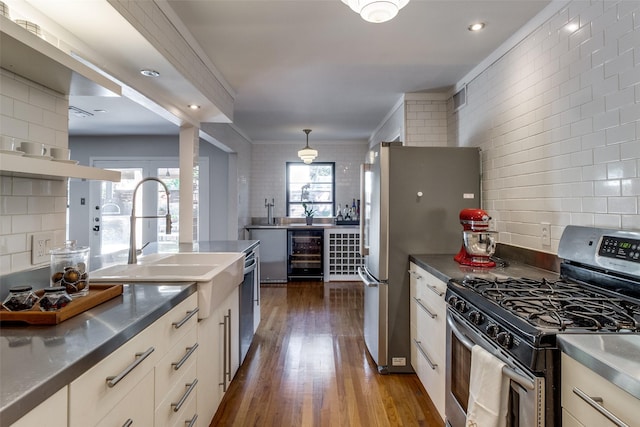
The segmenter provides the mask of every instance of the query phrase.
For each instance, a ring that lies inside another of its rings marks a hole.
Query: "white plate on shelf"
[[[50,160],[53,158],[50,156],[34,155],[28,154],[24,154],[25,157],[31,158],[35,158],[45,160]]]
[[[5,154],[21,156],[25,155],[24,154],[24,152],[15,150],[0,150],[0,153]]]
[[[51,159],[54,161],[62,163],[73,164],[78,164],[79,161],[75,160],[63,159]]]

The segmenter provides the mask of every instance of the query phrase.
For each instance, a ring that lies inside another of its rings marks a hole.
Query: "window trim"
[[[331,192],[332,194],[331,210],[332,214],[327,217],[323,216],[318,218],[332,218],[335,211],[336,213],[336,171],[335,162],[314,162],[308,166],[319,165],[323,165],[330,166],[332,170]],[[289,184],[290,186],[290,165],[304,165],[304,163],[300,161],[289,161],[286,162],[285,183],[285,197],[286,201],[285,210],[286,216],[289,217],[290,208],[290,204],[292,203],[297,205],[297,202],[291,202],[289,196],[290,192]],[[327,202],[322,204],[328,204]]]

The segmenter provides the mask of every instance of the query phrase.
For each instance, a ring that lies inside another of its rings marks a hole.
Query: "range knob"
[[[499,344],[504,347],[508,349],[512,347],[513,343],[513,338],[511,334],[507,332],[499,332],[496,338]]]
[[[448,301],[449,305],[455,307],[455,305],[458,300],[459,299],[455,296],[450,296],[447,301]]]
[[[468,307],[465,301],[463,300],[458,300],[455,304],[455,306],[456,310],[462,313],[464,313],[468,311]]]
[[[480,325],[484,322],[485,318],[481,313],[475,310],[469,314],[469,318],[473,324],[474,323],[476,325]]]
[[[495,338],[498,334],[500,330],[499,326],[495,324],[491,323],[486,327],[486,331],[489,336],[493,338]]]

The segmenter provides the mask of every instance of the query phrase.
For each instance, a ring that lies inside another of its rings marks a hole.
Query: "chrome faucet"
[[[160,218],[165,217],[166,221],[166,234],[171,235],[171,228],[172,224],[171,220],[169,200],[170,193],[165,183],[158,178],[154,177],[149,177],[141,180],[136,186],[133,193],[133,198],[131,215],[130,220],[130,237],[128,259],[128,264],[137,264],[136,237],[136,218]],[[136,208],[136,194],[140,186],[147,181],[155,181],[163,186],[166,194],[167,204],[166,211],[166,215],[140,216],[135,216]]]

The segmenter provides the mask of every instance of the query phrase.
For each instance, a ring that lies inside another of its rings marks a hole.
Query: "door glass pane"
[[[124,168],[120,169],[113,169],[121,172],[121,182],[102,182],[100,192],[100,210],[102,219],[100,229],[100,254],[106,254],[122,250],[128,250],[129,245],[130,223],[130,219],[134,189],[137,183],[141,181],[143,177],[143,173],[141,168]],[[137,228],[137,238],[141,238],[141,230]],[[137,194],[141,196],[141,188]]]
[[[157,239],[160,250],[163,245],[170,247],[174,247],[179,240],[179,207],[180,195],[179,191],[180,185],[180,180],[179,176],[180,172],[179,168],[158,168],[157,175],[165,184],[169,190],[169,208],[171,216],[171,233],[167,235],[166,225],[166,221],[162,219],[157,220]],[[165,190],[158,184],[157,202],[158,210],[158,215],[166,215],[167,203]]]

